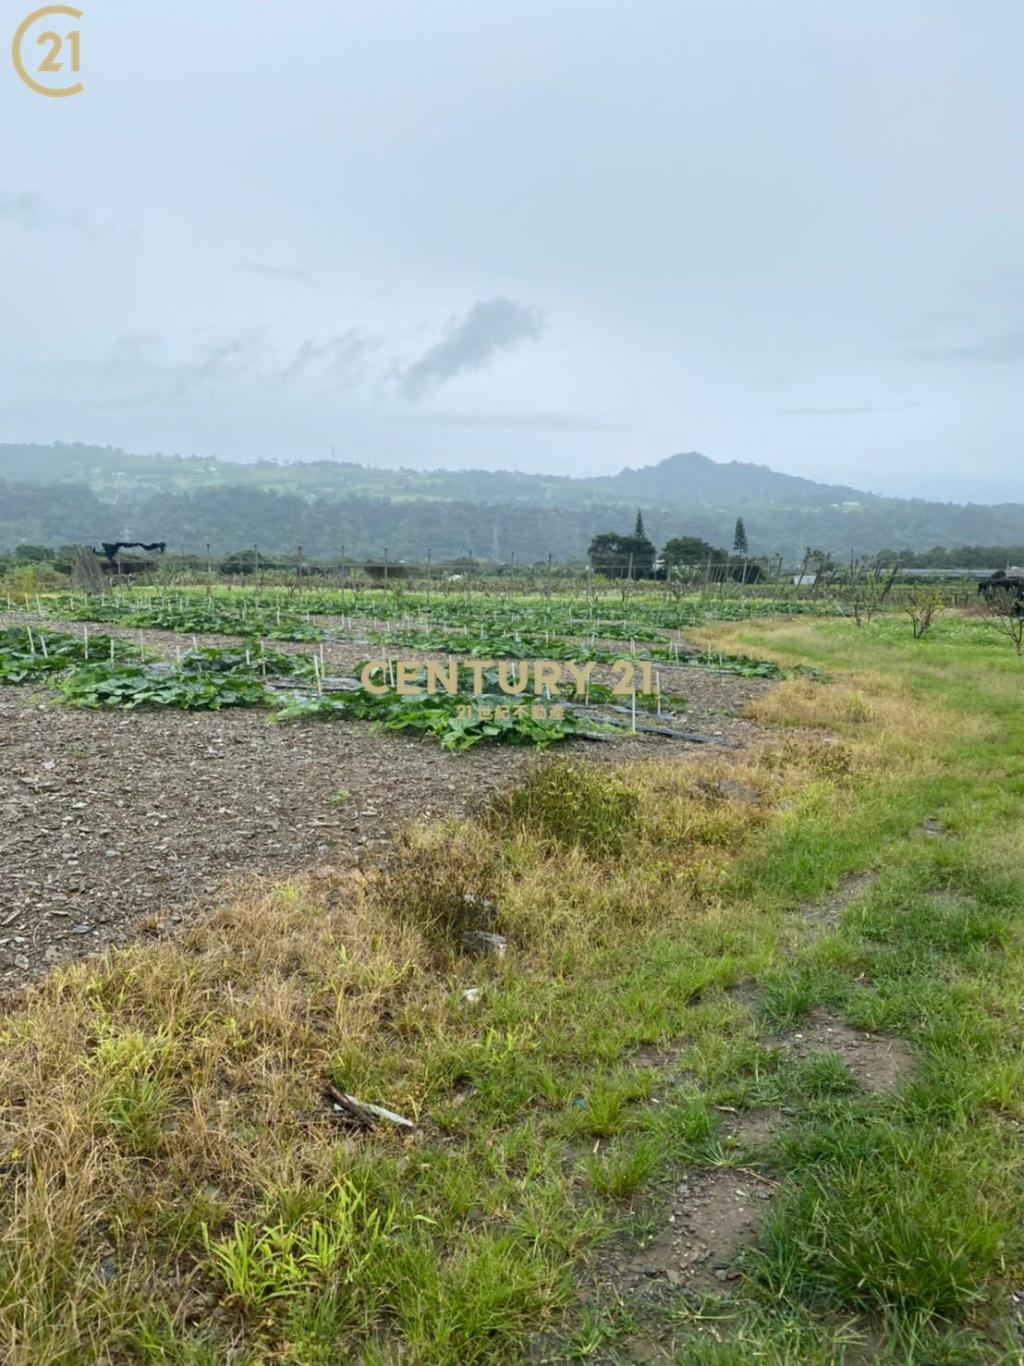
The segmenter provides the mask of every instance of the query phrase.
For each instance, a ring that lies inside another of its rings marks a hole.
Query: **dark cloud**
[[[538,339],[543,331],[544,319],[537,309],[503,297],[477,303],[462,316],[451,323],[445,339],[428,348],[417,360],[400,372],[399,387],[406,398],[415,400],[428,390],[439,387],[457,376],[483,368],[498,354],[524,342]]]

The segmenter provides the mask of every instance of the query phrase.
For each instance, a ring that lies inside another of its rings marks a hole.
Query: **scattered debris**
[[[921,831],[926,835],[932,837],[944,837],[950,834],[949,830],[935,817],[928,817],[920,826]]]
[[[507,949],[507,940],[504,935],[478,930],[473,930],[462,933],[461,940],[463,945],[471,954],[483,954],[492,953],[499,958],[504,957]]]
[[[489,916],[493,916],[497,910],[496,904],[491,900],[485,897],[474,894],[465,894],[462,899],[464,904],[478,909],[484,912]]]
[[[362,1129],[372,1129],[376,1120],[382,1120],[402,1128],[413,1129],[417,1126],[414,1122],[386,1108],[362,1101],[341,1091],[331,1083],[327,1084],[324,1095],[335,1115],[344,1122],[350,1123]]]

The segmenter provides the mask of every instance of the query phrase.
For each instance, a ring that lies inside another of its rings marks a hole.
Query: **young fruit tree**
[[[934,617],[944,609],[945,601],[940,591],[934,587],[923,587],[915,589],[904,601],[903,608],[910,618],[914,640],[921,639],[931,628]]]
[[[870,562],[865,560],[851,564],[848,581],[837,589],[835,597],[836,605],[841,613],[851,615],[858,628],[871,620],[876,613],[882,610],[889,596],[899,570],[899,564],[894,564],[888,569],[879,561]]]
[[[1024,649],[1024,602],[1017,588],[1013,587],[993,587],[985,596],[985,614],[988,624],[1007,637],[1013,646],[1017,657],[1021,656]]]

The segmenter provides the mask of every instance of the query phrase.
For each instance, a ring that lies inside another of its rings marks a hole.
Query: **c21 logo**
[[[19,77],[32,91],[48,97],[67,97],[81,92],[85,88],[79,79],[68,85],[60,83],[68,72],[77,77],[80,70],[80,33],[79,29],[51,23],[54,18],[81,20],[83,11],[68,5],[49,5],[32,12],[18,26],[12,42],[12,62]],[[33,43],[39,49],[38,60],[30,54]],[[46,82],[48,77],[56,78],[53,83]]]

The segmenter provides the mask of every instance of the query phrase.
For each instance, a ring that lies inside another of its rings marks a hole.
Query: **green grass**
[[[1024,1273],[1024,1020],[1022,665],[997,638],[945,618],[919,643],[882,621],[866,627],[794,619],[719,627],[723,649],[772,653],[787,669],[803,662],[831,676],[790,678],[755,707],[781,728],[761,755],[631,765],[577,779],[557,765],[478,821],[412,834],[387,873],[373,879],[303,879],[225,908],[177,942],[139,946],[52,976],[0,1030],[0,1212],[0,1350],[12,1361],[455,1363],[615,1359],[629,1334],[670,1337],[678,1362],[1014,1362],[1019,1356],[1011,1298]],[[610,1236],[648,1238],[664,1224],[664,1195],[686,1170],[742,1163],[770,1178],[773,1197],[732,1294],[643,1304],[584,1303],[579,1291]],[[916,1067],[896,1090],[870,1091],[837,1052],[794,1058],[779,1038],[823,1009],[853,1028],[891,1033],[912,1050]],[[325,1079],[418,1120],[417,1135],[345,1133],[319,1097]],[[742,1145],[726,1137],[732,1115],[774,1106],[786,1119],[766,1144]],[[503,960],[463,957],[457,937],[477,913],[510,942]],[[830,921],[805,914],[849,873],[876,872]],[[728,774],[759,793],[757,803],[721,799],[714,784]]]

